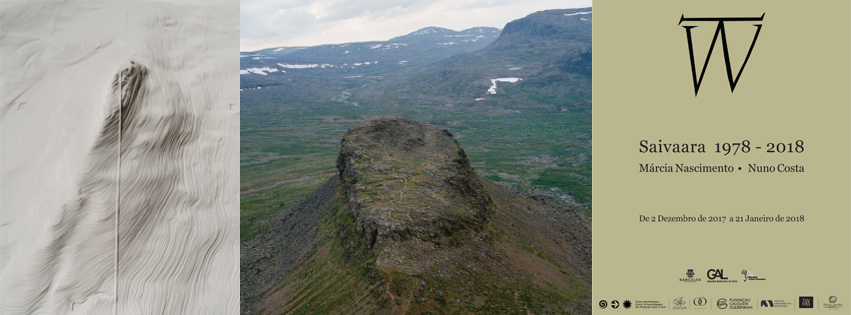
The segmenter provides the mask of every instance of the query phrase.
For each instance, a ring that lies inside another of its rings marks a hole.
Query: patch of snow
[[[285,49],[285,48],[282,47],[282,48],[275,49],[273,52],[278,52]]]
[[[522,67],[513,67],[509,68],[509,71],[513,71],[522,69]]]
[[[507,77],[509,78],[503,78],[491,79],[492,85],[488,90],[487,93],[490,94],[497,94],[497,82],[502,82],[515,83],[522,80],[521,78],[511,77]]]
[[[475,101],[481,101],[485,100],[485,98],[476,98]]]
[[[451,45],[455,45],[455,42],[446,42],[444,43],[438,43],[438,45],[442,46]]]
[[[385,47],[381,50],[383,50],[397,49],[403,46],[407,46],[409,44],[401,43],[389,43],[391,44],[386,44],[382,46]]]
[[[588,20],[584,18],[580,18],[580,20],[586,21]]]
[[[343,53],[345,54],[349,54],[350,52],[351,51],[347,50]]]
[[[409,61],[404,60],[399,62],[400,65],[405,64]]]
[[[520,78],[512,77],[507,77],[509,78],[502,78],[494,79],[491,81],[502,82],[506,82],[515,83],[524,79]]]
[[[251,73],[247,70],[240,70],[240,75],[248,74]]]
[[[370,49],[377,49],[382,47],[382,45],[380,44],[372,46],[371,45]]]
[[[586,12],[579,12],[567,14],[564,14],[564,16],[582,15],[585,14],[592,14],[591,10]]]
[[[243,73],[243,71],[247,71],[247,72],[256,74],[267,75],[267,71],[269,73],[277,72],[280,71],[276,68],[262,67],[264,68],[249,68],[244,70],[240,70],[240,74],[246,74],[248,73]]]
[[[433,29],[423,29],[425,30],[418,31],[412,34],[415,35],[424,35],[428,34],[435,33],[437,32]]]
[[[332,68],[336,66],[329,64],[284,64],[278,63],[279,66],[284,68],[291,69],[299,69],[320,68],[327,68],[329,67]]]

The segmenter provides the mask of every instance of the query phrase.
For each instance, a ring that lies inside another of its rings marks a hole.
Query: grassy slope
[[[507,266],[506,272],[499,274],[488,272],[463,264],[457,268],[433,267],[423,274],[413,275],[391,270],[375,269],[375,256],[360,242],[351,217],[346,214],[346,206],[338,192],[336,209],[323,220],[319,227],[326,235],[325,243],[305,261],[289,274],[286,280],[260,304],[264,312],[275,314],[429,314],[452,313],[501,314],[561,314],[583,312],[582,303],[590,297],[590,286],[572,274],[552,257],[559,256],[550,252],[551,248],[542,242],[535,225],[541,224],[522,212],[532,206],[527,201],[509,194],[492,183],[486,183],[487,188],[494,197],[497,207],[494,217],[486,229],[489,239],[486,250],[500,253],[496,260],[485,260]]]

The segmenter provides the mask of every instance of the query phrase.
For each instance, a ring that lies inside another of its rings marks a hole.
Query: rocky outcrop
[[[537,314],[591,314],[591,238],[590,221],[582,210],[555,198],[525,193],[478,178],[464,153],[449,131],[403,118],[368,118],[344,134],[337,162],[339,172],[314,193],[292,206],[280,210],[269,222],[271,229],[242,244],[242,314],[268,313],[403,314],[441,313],[508,314],[517,309]]]
[[[342,186],[348,200],[350,214],[355,218],[358,230],[371,248],[380,250],[390,240],[397,241],[416,240],[434,242],[463,230],[480,230],[488,220],[493,203],[471,166],[464,151],[455,140],[450,132],[437,126],[422,124],[406,118],[385,117],[369,119],[350,129],[343,138],[337,164]]]

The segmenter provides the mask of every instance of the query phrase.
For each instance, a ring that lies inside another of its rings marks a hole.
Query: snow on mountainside
[[[241,87],[245,93],[254,93],[260,88],[281,88],[295,95],[327,100],[345,92],[352,95],[352,104],[376,103],[395,104],[412,100],[440,103],[453,103],[489,100],[508,100],[515,97],[535,96],[534,101],[513,102],[523,106],[553,108],[563,110],[586,110],[590,108],[591,72],[591,39],[592,13],[591,7],[541,11],[510,22],[502,30],[482,27],[458,31],[437,27],[429,27],[382,42],[352,43],[311,47],[280,47],[241,53]],[[492,82],[494,78],[522,77],[522,82],[499,84]],[[281,70],[264,75],[247,70],[265,68]],[[359,88],[353,88],[347,84],[357,77],[364,84]],[[281,65],[298,65],[285,68]]]
[[[240,57],[242,74],[270,74],[268,71],[260,73],[249,70],[284,64],[296,65],[296,69],[313,69],[331,67],[352,69],[356,66],[381,64],[385,67],[419,65],[443,59],[457,54],[471,52],[484,48],[495,40],[500,35],[500,30],[496,28],[480,27],[459,31],[435,27],[427,27],[403,36],[396,37],[386,41],[380,41],[326,45],[310,47],[276,47],[250,52],[241,52]],[[285,72],[278,72],[274,75],[285,75]]]
[[[455,104],[474,101],[495,101],[508,106],[532,108],[546,108],[550,110],[574,110],[585,111],[590,109],[592,45],[591,38],[591,8],[540,11],[507,23],[498,38],[485,48],[477,51],[455,55],[400,75],[392,80],[386,80],[365,86],[361,91],[352,91],[352,99],[358,99],[362,105],[368,100],[390,104],[405,102],[412,99],[419,103],[430,102]],[[496,78],[522,78],[522,81],[506,84]],[[458,42],[457,37],[443,42]],[[387,94],[381,91],[394,91]]]
[[[567,13],[563,15],[566,16],[581,15],[588,14],[592,14],[592,12],[590,11],[582,11],[584,12]]]

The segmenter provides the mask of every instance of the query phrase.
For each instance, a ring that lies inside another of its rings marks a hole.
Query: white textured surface
[[[328,64],[284,64],[278,63],[279,66],[283,68],[290,69],[307,69],[321,67],[319,68],[333,67],[335,66]]]
[[[590,11],[585,11],[581,12],[578,12],[574,13],[564,14],[564,16],[570,16],[579,15],[592,14],[592,12]]]
[[[0,55],[0,224],[0,314],[142,314],[238,314],[239,305],[238,263],[239,177],[238,160],[239,132],[238,53],[239,21],[238,1],[214,6],[184,6],[142,2],[19,2],[0,3]],[[117,74],[132,67],[136,74],[119,79],[138,78],[138,85],[113,86]],[[119,98],[127,98],[133,90],[136,97],[122,106]]]
[[[272,73],[280,71],[276,68],[262,67],[264,68],[249,68],[244,70],[240,70],[240,74],[245,74],[252,73],[256,74],[267,75],[267,73]]]
[[[489,88],[487,92],[489,94],[497,94],[497,82],[502,82],[515,83],[522,80],[522,78],[510,77],[508,78],[503,78],[491,79],[492,84]]]

